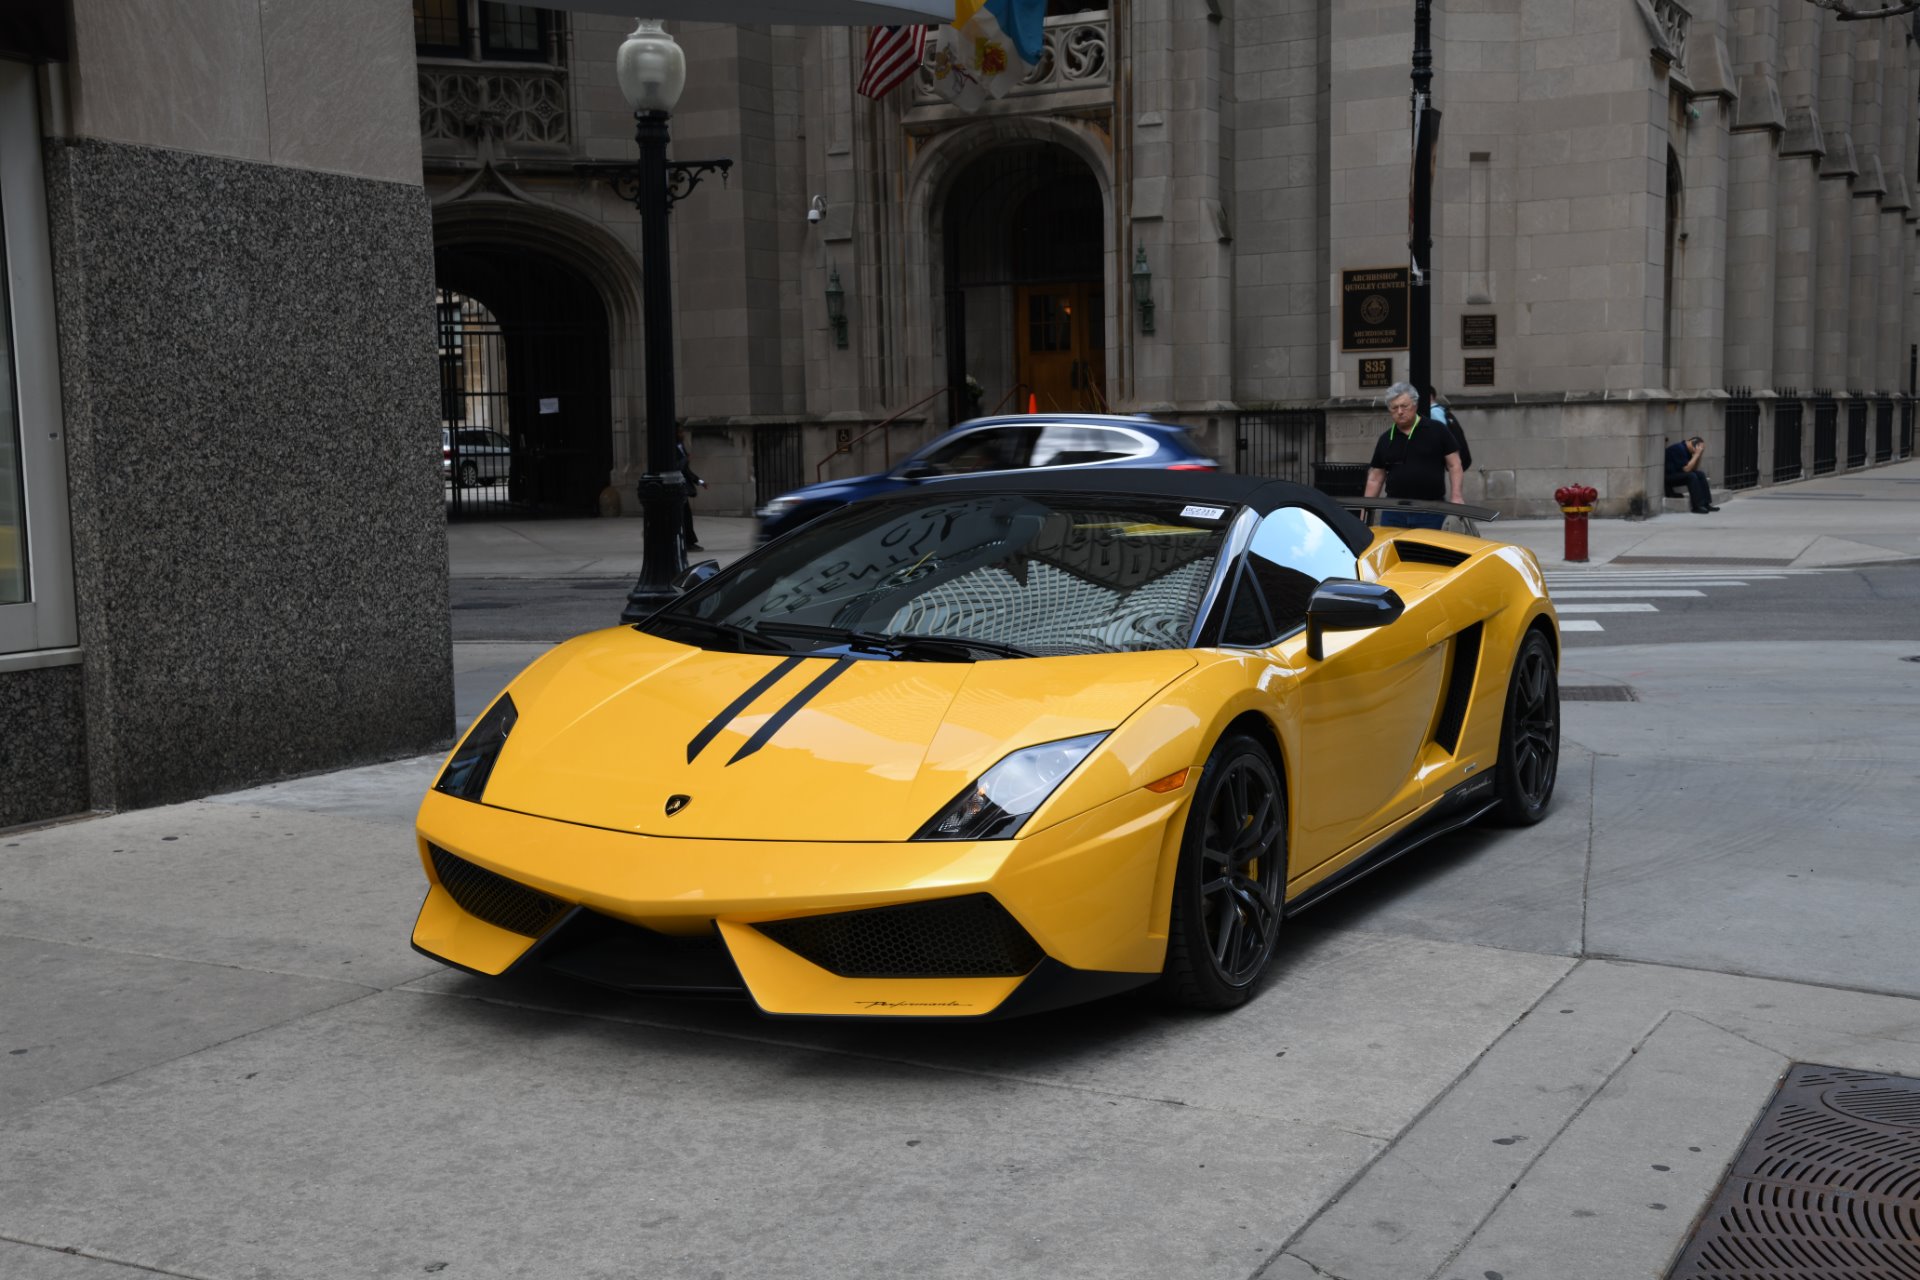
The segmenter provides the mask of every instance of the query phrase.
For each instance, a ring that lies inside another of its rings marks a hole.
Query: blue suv
[[[849,502],[948,477],[1041,468],[1139,467],[1178,470],[1218,470],[1218,462],[1197,450],[1184,427],[1143,417],[1110,415],[1025,414],[975,419],[961,424],[920,449],[888,472],[810,485],[773,499],[759,511],[759,541],[765,542]]]

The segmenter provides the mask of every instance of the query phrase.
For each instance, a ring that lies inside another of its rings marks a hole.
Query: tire
[[[1556,665],[1551,644],[1538,630],[1529,630],[1517,653],[1507,691],[1496,770],[1498,806],[1493,815],[1501,825],[1520,826],[1536,824],[1545,817],[1555,785],[1560,744],[1559,699]]]
[[[1287,807],[1284,787],[1268,751],[1253,738],[1237,734],[1219,743],[1205,764],[1188,817],[1173,888],[1167,958],[1159,988],[1164,998],[1183,1007],[1219,1010],[1244,1005],[1270,965],[1281,925],[1287,861]]]
[[[459,472],[459,482],[461,487],[468,488],[478,487],[479,481],[479,470],[476,463],[470,461],[462,463]]]

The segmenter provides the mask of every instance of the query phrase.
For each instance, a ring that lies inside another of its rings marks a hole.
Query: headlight
[[[1095,747],[1108,735],[1104,732],[1028,747],[1000,760],[914,835],[916,840],[972,840],[1012,838],[1023,823]]]
[[[786,514],[802,505],[803,500],[795,497],[778,497],[769,501],[757,514],[761,519],[774,519]]]
[[[510,696],[503,693],[490,709],[474,725],[453,755],[435,786],[435,790],[478,803],[482,800],[487,782],[505,742],[517,720],[517,710]]]

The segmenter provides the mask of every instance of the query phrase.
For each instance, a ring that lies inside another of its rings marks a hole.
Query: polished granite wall
[[[452,735],[451,656],[439,443],[430,210],[419,186],[96,140],[49,142],[47,178],[62,358],[91,805],[110,809],[162,803],[285,776],[430,750]]]
[[[85,715],[82,670],[77,666],[58,666],[20,671],[0,671],[0,829],[82,811],[89,807],[84,724]]]

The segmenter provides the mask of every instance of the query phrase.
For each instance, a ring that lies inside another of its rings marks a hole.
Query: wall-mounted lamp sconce
[[[825,297],[828,317],[833,327],[835,346],[842,349],[847,348],[847,322],[845,314],[845,293],[836,267],[830,269],[830,275],[825,291]]]
[[[1132,274],[1135,300],[1139,315],[1140,331],[1145,334],[1154,334],[1154,304],[1151,294],[1151,275],[1143,245],[1137,248]]]

